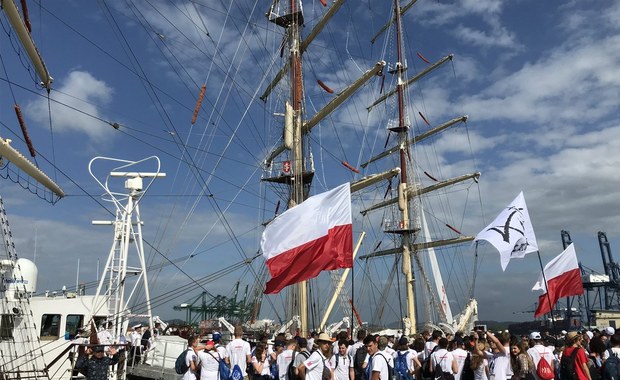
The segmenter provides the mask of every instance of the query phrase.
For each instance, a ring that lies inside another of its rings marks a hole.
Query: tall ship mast
[[[405,294],[404,325],[409,332],[415,332],[419,317],[434,327],[439,327],[452,332],[471,328],[477,314],[477,304],[472,295],[462,313],[457,317],[453,316],[435,254],[434,248],[473,241],[473,236],[462,235],[456,228],[446,225],[456,233],[457,237],[441,240],[432,240],[420,196],[466,181],[477,181],[481,173],[476,172],[441,181],[435,179],[435,184],[427,187],[421,186],[415,164],[415,153],[411,147],[453,126],[463,123],[467,120],[467,116],[457,117],[416,136],[411,136],[411,117],[409,113],[408,92],[410,85],[422,78],[453,58],[451,54],[430,65],[417,74],[408,79],[407,74],[408,69],[406,60],[402,16],[417,0],[410,1],[402,8],[399,0],[393,0],[393,17],[372,40],[374,41],[393,24],[395,30],[396,52],[395,61],[389,68],[388,73],[394,76],[395,87],[381,96],[368,107],[369,111],[395,97],[397,118],[388,122],[388,140],[392,133],[396,134],[396,144],[361,165],[364,169],[370,164],[397,153],[397,160],[400,170],[396,196],[368,207],[362,211],[363,216],[372,211],[397,206],[390,219],[384,219],[384,232],[392,236],[393,248],[377,250],[360,258],[369,259],[389,255],[395,255],[395,260],[401,262],[401,271],[404,276]],[[416,300],[416,282],[420,285],[417,289],[426,291],[427,296],[423,301]],[[414,275],[414,267],[421,278],[416,279]],[[421,112],[420,114],[423,120],[430,125]],[[425,307],[425,316],[420,315]],[[473,287],[469,290],[473,295]]]
[[[345,0],[335,0],[321,19],[303,40],[301,31],[304,23],[303,5],[301,0],[274,1],[267,15],[269,21],[284,29],[288,58],[285,65],[278,73],[260,98],[266,100],[274,88],[285,76],[289,76],[290,96],[283,105],[284,113],[282,141],[268,156],[264,162],[265,173],[263,181],[285,185],[289,189],[281,194],[289,209],[308,198],[314,174],[314,162],[309,147],[309,131],[332,112],[371,78],[382,72],[385,62],[379,62],[367,71],[356,81],[340,92],[311,118],[307,119],[303,105],[304,94],[302,57],[304,52],[342,5]],[[289,290],[287,303],[290,307],[289,318],[293,315],[300,315],[300,332],[303,336],[308,334],[307,283],[303,282],[296,286],[296,290]]]

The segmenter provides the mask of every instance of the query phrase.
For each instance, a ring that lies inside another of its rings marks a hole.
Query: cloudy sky
[[[265,21],[269,1],[260,0],[206,1],[131,1],[121,8],[114,2],[29,2],[34,37],[54,80],[51,93],[41,89],[4,15],[2,19],[0,137],[12,139],[14,147],[27,154],[12,106],[19,103],[37,153],[36,163],[60,184],[68,195],[51,206],[7,179],[0,183],[19,255],[36,261],[39,267],[39,291],[96,280],[111,246],[111,231],[90,221],[112,218],[113,206],[99,198],[103,191],[88,173],[88,163],[95,155],[136,160],[157,154],[168,177],[156,181],[141,205],[150,265],[168,264],[152,273],[154,293],[176,296],[157,311],[166,317],[183,317],[170,306],[195,298],[201,290],[229,296],[236,280],[251,290],[264,265],[261,258],[228,274],[227,269],[257,254],[262,223],[273,216],[278,204],[272,188],[261,182],[261,161],[279,139],[283,98],[276,91],[264,102],[258,98],[284,62],[279,53],[284,31]],[[473,171],[482,172],[479,184],[458,187],[453,219],[464,234],[477,234],[520,192],[524,192],[544,264],[561,251],[560,230],[569,230],[584,268],[603,272],[596,232],[606,231],[613,251],[619,244],[620,200],[620,125],[618,117],[620,5],[612,1],[590,0],[555,2],[527,0],[474,0],[452,1],[419,0],[404,16],[408,77],[427,66],[417,53],[432,63],[451,53],[455,59],[409,89],[408,98],[413,132],[426,130],[419,112],[434,126],[459,115],[469,114],[467,128],[444,134],[416,152],[416,166],[437,175],[422,157],[441,166],[441,179]],[[309,117],[332,98],[315,83],[320,79],[338,92],[381,59],[393,64],[394,34],[382,34],[372,46],[369,40],[389,18],[391,2],[348,1],[304,55],[306,112]],[[386,116],[395,111],[388,107],[368,113],[365,108],[379,94],[381,79],[373,79],[354,99],[313,131],[310,141],[316,172],[313,193],[319,192],[373,172],[351,173],[339,163],[344,160],[356,166],[384,149]],[[530,291],[540,272],[535,253],[501,271],[496,252],[481,246],[474,293],[479,302],[480,319],[531,320],[538,294]],[[319,1],[305,1],[305,35],[325,11]],[[196,124],[190,122],[202,84],[207,88]],[[216,272],[224,275],[197,288],[190,283]],[[101,179],[110,167],[98,160],[93,167]],[[377,238],[373,236],[364,244],[363,253],[371,253]],[[460,250],[466,258],[473,258],[473,249],[467,245]],[[265,308],[266,317],[280,317],[280,312]],[[460,278],[445,274],[444,281],[453,284]],[[285,300],[276,296],[266,304],[279,305]],[[361,221],[355,228],[357,234],[369,225]],[[373,190],[382,197],[386,189],[384,184]],[[189,289],[180,295],[173,292],[181,285]],[[452,260],[448,255],[439,259],[443,266]],[[392,76],[386,74],[385,87],[389,88]],[[370,273],[387,273],[389,266]],[[33,188],[20,177],[21,186]]]

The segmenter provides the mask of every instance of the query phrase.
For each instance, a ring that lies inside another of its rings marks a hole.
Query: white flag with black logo
[[[521,258],[529,253],[538,251],[538,248],[534,232],[524,198],[522,191],[495,219],[476,236],[475,241],[485,240],[492,244],[500,253],[500,260],[501,266],[504,272],[511,258]]]

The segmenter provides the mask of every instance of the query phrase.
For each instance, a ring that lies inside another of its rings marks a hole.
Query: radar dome
[[[8,289],[21,291],[25,288],[26,292],[32,293],[36,292],[36,288],[38,269],[33,261],[23,258],[19,258],[16,262],[16,264],[12,278],[5,280],[9,282]]]

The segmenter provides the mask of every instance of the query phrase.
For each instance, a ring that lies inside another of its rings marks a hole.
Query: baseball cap
[[[93,351],[94,352],[104,352],[104,346],[100,345],[96,345],[98,346],[94,346]]]
[[[541,339],[541,334],[538,332],[532,332],[530,335],[530,339],[535,340],[541,340],[542,338]]]
[[[218,342],[219,342],[221,338],[221,334],[218,332],[213,332],[212,337],[213,341]]]

